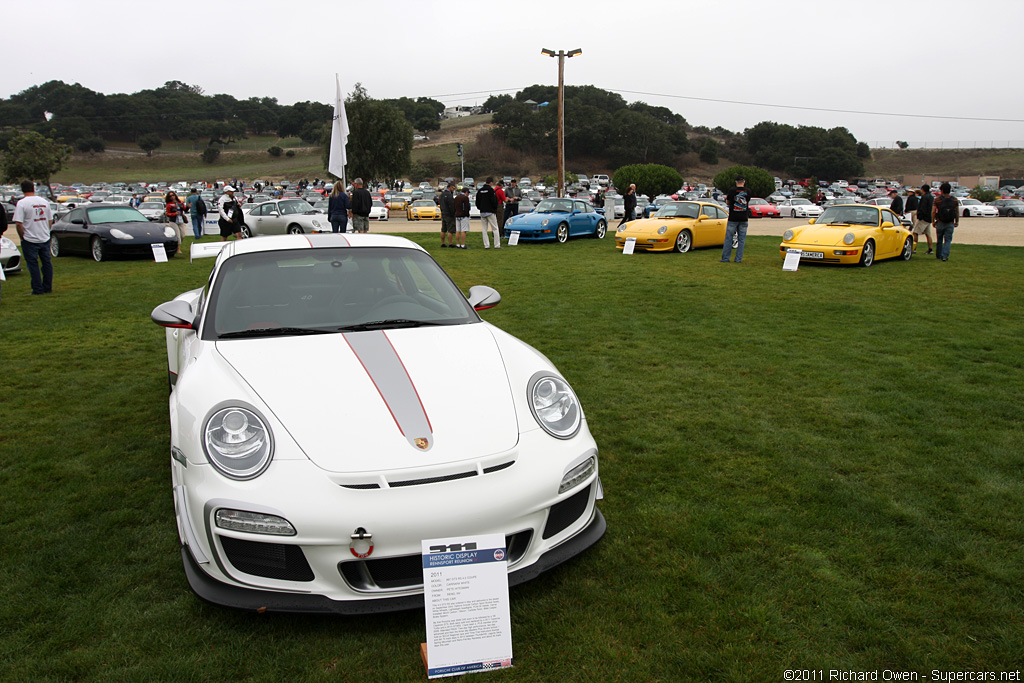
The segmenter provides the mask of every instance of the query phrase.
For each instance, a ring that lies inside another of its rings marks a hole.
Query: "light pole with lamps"
[[[566,57],[570,58],[582,54],[582,49],[575,49],[567,52],[560,50],[557,53],[547,48],[540,50],[543,55],[558,58],[558,93],[557,160],[556,196],[564,196],[564,66],[564,61]]]

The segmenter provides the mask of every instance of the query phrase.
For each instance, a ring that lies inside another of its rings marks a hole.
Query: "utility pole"
[[[564,60],[583,53],[581,49],[575,49],[568,52],[560,50],[556,52],[545,48],[540,52],[544,55],[558,58],[558,110],[557,115],[558,119],[557,130],[557,167],[556,196],[560,197],[564,196],[565,182],[564,153]]]

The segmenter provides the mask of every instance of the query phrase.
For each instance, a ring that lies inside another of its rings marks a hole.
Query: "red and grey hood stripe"
[[[384,331],[362,331],[342,334],[344,338],[367,373],[388,408],[400,431],[414,447],[427,452],[433,445],[432,427],[415,386],[404,364]]]

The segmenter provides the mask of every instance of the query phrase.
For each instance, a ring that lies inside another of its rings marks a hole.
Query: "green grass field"
[[[1024,313],[1020,248],[953,245],[950,261],[881,262],[869,269],[805,266],[783,273],[776,238],[750,237],[744,264],[720,264],[715,248],[682,255],[619,255],[609,238],[483,251],[475,224],[468,251],[436,249],[436,234],[409,235],[432,251],[464,291],[476,283],[497,287],[504,301],[482,317],[538,348],[558,366],[579,393],[600,452],[608,535],[585,555],[511,592],[515,668],[486,677],[496,681],[782,681],[785,670],[1003,671],[1020,669],[1024,626],[1024,427]],[[426,637],[422,611],[356,618],[248,614],[207,605],[191,593],[181,568],[170,490],[164,332],[148,320],[152,307],[206,281],[212,262],[91,261],[66,256],[55,261],[55,293],[31,298],[27,273],[4,282],[0,307],[5,349],[0,381],[0,478],[4,547],[0,593],[0,677],[9,680],[325,680],[424,681],[418,646]],[[344,419],[344,406],[315,406],[331,419]],[[459,372],[459,348],[443,361]]]

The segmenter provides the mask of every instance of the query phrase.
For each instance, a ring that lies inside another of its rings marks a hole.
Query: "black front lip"
[[[236,587],[219,581],[206,574],[195,560],[187,546],[182,545],[181,552],[186,575],[191,588],[200,598],[217,605],[258,612],[306,613],[351,615],[381,613],[424,608],[423,594],[376,599],[344,601],[335,601],[324,596],[305,593],[288,593]],[[595,506],[593,519],[580,533],[545,553],[534,564],[509,574],[509,585],[514,586],[530,580],[578,555],[599,541],[607,530],[606,520]]]

